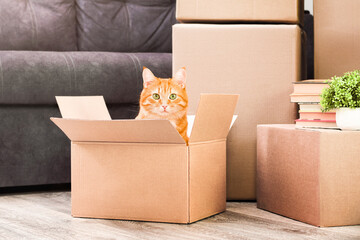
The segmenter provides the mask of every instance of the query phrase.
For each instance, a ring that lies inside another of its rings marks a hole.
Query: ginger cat
[[[168,119],[187,143],[188,143],[187,128],[188,126],[187,117],[188,97],[186,91],[186,72],[185,68],[181,68],[174,76],[173,78],[164,79],[155,77],[153,73],[148,68],[144,67],[143,70],[143,89],[140,98],[140,110],[136,119]]]

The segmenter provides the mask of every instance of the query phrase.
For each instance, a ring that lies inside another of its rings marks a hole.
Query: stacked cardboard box
[[[270,1],[266,0],[249,0],[245,1],[233,0],[178,0],[176,8],[176,18],[181,22],[259,22],[282,23],[301,24],[303,21],[303,0],[274,0]]]
[[[295,125],[259,125],[258,129],[257,148],[257,207],[301,221],[318,226],[339,226],[360,224],[360,174],[357,170],[360,166],[360,150],[358,146],[360,142],[360,134],[356,131],[344,131],[325,129],[296,129]],[[360,1],[352,0],[315,0],[314,5],[315,39],[315,78],[320,79],[328,79],[335,75],[342,75],[346,72],[359,69],[360,63],[360,30],[359,19]],[[291,101],[306,103],[321,101],[318,95],[303,91],[300,95],[295,89]],[[314,115],[312,111],[318,112],[316,116],[325,117],[311,104],[306,105],[300,105],[300,118]],[[327,114],[327,121],[334,121],[335,112]],[[307,82],[303,82],[304,87]]]
[[[318,226],[336,226],[360,224],[360,170],[360,147],[360,135],[359,131],[319,130],[313,130],[295,129],[295,125],[259,125],[258,130],[257,193],[257,203],[258,207],[275,213]]]
[[[256,125],[270,123],[293,123],[297,116],[296,105],[289,102],[289,96],[292,91],[292,82],[301,80],[301,54],[302,32],[299,25],[302,21],[303,1],[299,0],[279,0],[273,1],[265,0],[247,1],[225,0],[177,0],[177,19],[186,24],[178,24],[173,27],[173,71],[185,66],[188,72],[187,87],[189,98],[189,113],[194,115],[200,92],[219,92],[241,94],[236,112],[239,116],[228,136],[227,151],[227,200],[252,200],[256,198],[255,189],[256,147]],[[223,109],[217,109],[219,115]],[[198,24],[205,21],[207,24]]]
[[[315,57],[315,77],[327,79],[335,75],[340,76],[347,72],[355,70],[360,68],[360,13],[360,1],[354,0],[316,0],[314,3],[314,17]]]

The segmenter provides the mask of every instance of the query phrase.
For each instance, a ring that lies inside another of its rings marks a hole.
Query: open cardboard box
[[[238,99],[238,95],[224,94],[202,94],[188,144],[183,139],[168,120],[112,120],[106,107],[103,97],[56,97],[63,118],[50,118],[71,140],[71,182],[72,216],[77,217],[83,217],[150,221],[180,223],[190,223],[224,211],[226,207],[226,138],[229,131]]]

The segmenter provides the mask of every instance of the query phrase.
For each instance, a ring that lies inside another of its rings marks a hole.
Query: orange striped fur
[[[155,77],[153,73],[149,69],[144,67],[143,70],[143,89],[140,98],[140,110],[136,119],[168,119],[173,125],[188,144],[187,128],[188,126],[187,117],[188,97],[186,91],[186,72],[185,68],[181,68],[174,76],[173,78],[164,79]]]

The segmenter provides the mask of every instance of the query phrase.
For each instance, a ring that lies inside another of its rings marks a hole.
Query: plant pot
[[[360,108],[350,109],[352,108],[341,108],[336,110],[336,123],[338,127],[342,130],[360,130]]]

